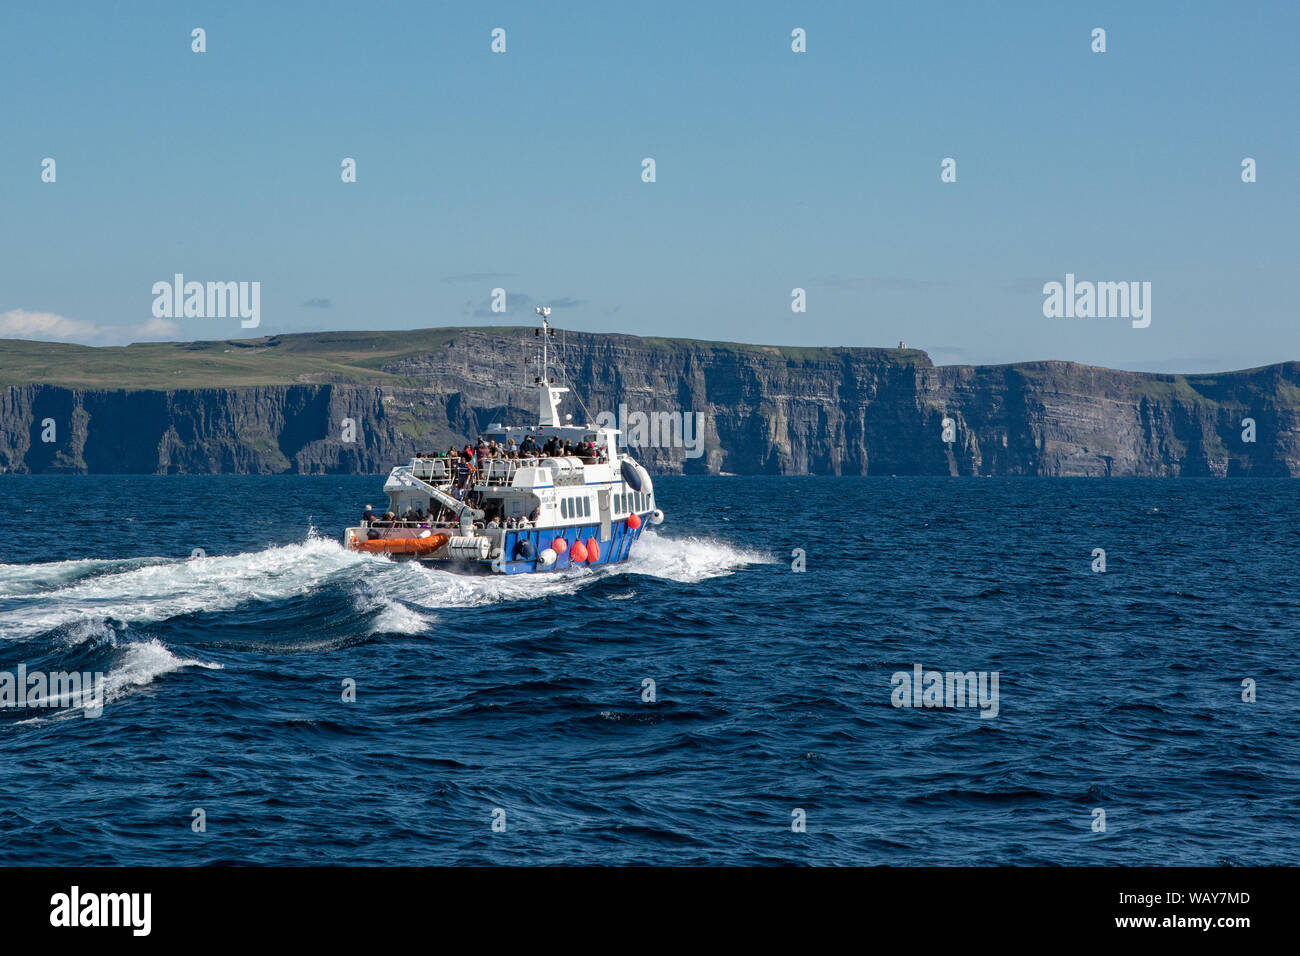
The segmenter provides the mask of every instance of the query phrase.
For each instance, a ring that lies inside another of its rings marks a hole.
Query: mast
[[[540,359],[540,375],[536,380],[540,393],[540,409],[539,426],[553,427],[562,425],[558,410],[559,397],[570,390],[566,388],[553,386],[549,374],[549,338],[554,334],[549,325],[550,307],[537,306],[535,312],[542,317],[542,327],[538,333],[542,339],[542,349]]]

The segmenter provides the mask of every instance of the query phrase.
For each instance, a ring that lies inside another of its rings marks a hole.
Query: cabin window
[[[562,499],[560,504],[561,518],[568,518],[568,499]]]
[[[583,511],[583,516],[590,516],[591,512],[591,503],[589,497],[585,497],[582,499]]]

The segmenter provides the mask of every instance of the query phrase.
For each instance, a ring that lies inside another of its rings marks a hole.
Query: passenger
[[[574,450],[571,441],[566,439],[563,448],[562,455],[566,457],[573,456]]]
[[[535,524],[539,520],[540,514],[540,506],[536,506],[529,516],[529,522]]]
[[[558,436],[552,436],[546,443],[543,450],[543,454],[547,457],[556,457],[559,449]]]
[[[377,519],[372,506],[373,505],[367,504],[363,513],[362,520],[363,526],[373,522]]]
[[[488,523],[489,528],[495,529],[500,527],[500,522],[499,518],[495,514]]]
[[[534,453],[537,447],[532,435],[527,435],[520,444],[519,449],[520,457],[526,457]]]

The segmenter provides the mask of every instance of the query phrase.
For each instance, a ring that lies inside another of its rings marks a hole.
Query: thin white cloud
[[[140,341],[175,341],[180,339],[180,327],[176,322],[154,318],[142,323],[113,325],[100,325],[87,320],[73,319],[51,312],[31,312],[20,309],[0,313],[0,338],[27,339],[46,341],[74,342],[89,345],[122,345]]]

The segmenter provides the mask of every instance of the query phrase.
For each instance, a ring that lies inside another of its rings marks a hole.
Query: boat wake
[[[21,565],[0,565],[0,645],[33,642],[45,647],[71,647],[109,635],[121,640],[124,631],[154,639],[150,629],[171,621],[313,600],[340,589],[352,603],[342,627],[366,622],[365,633],[427,634],[442,609],[539,600],[576,592],[597,582],[629,574],[687,584],[729,574],[749,565],[770,562],[773,558],[719,541],[699,538],[673,539],[646,530],[627,563],[548,574],[464,576],[412,562],[356,553],[311,532],[304,542],[240,554],[180,559],[83,560]]]

